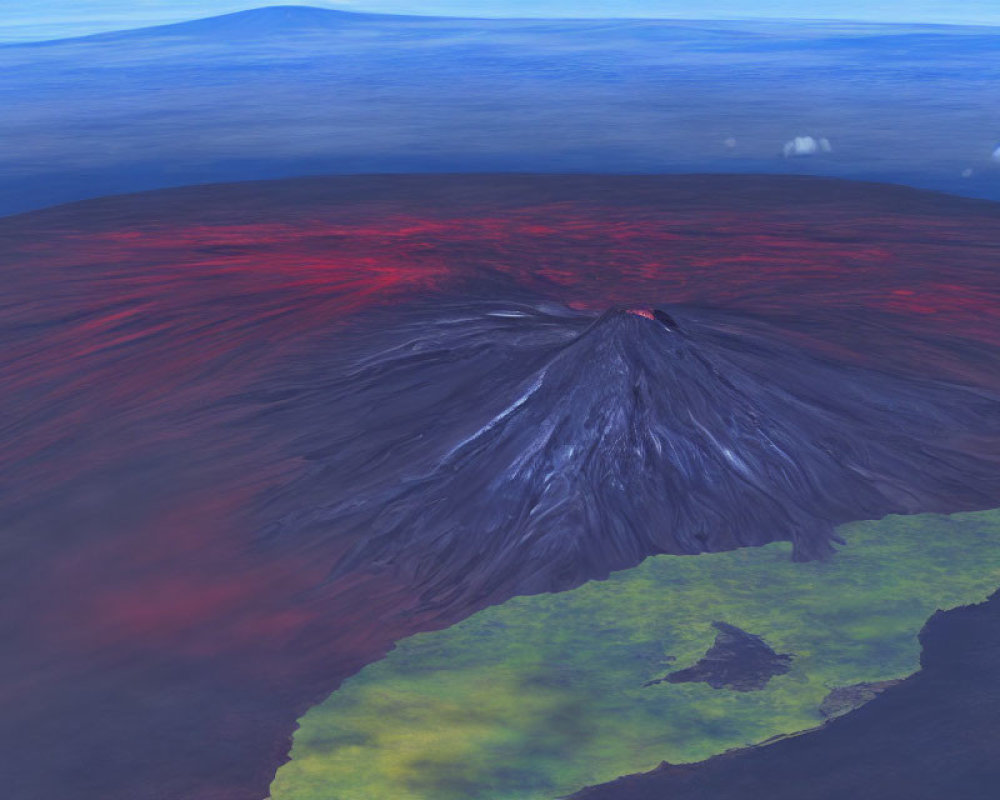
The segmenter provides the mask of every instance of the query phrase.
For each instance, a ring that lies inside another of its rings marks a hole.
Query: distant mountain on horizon
[[[163,34],[200,35],[220,32],[239,33],[267,33],[301,31],[313,28],[327,28],[344,22],[389,20],[408,21],[422,21],[436,19],[432,17],[359,12],[305,5],[273,5],[175,22],[114,30],[75,36],[24,42],[1,42],[0,46],[34,46],[83,40],[106,41],[151,34]]]
[[[746,30],[758,27],[786,27],[823,28],[836,25],[840,30],[853,29],[860,33],[888,29],[901,32],[944,30],[954,32],[966,29],[970,31],[995,30],[989,26],[922,23],[869,22],[835,19],[750,18],[744,19],[702,19],[679,17],[615,17],[601,18],[579,17],[492,17],[398,14],[349,10],[298,4],[282,4],[254,8],[180,21],[40,40],[0,41],[0,47],[34,46],[83,40],[96,41],[110,41],[152,34],[202,35],[224,33],[231,35],[277,34],[330,28],[356,22],[393,22],[401,24],[452,23],[479,21],[486,25],[542,25],[557,22],[583,25],[606,22],[720,28],[735,27]]]
[[[995,115],[984,98],[999,79],[1000,29],[752,21],[476,19],[384,16],[301,6],[273,6],[180,23],[66,39],[0,46],[0,90],[5,102],[0,128],[0,216],[78,199],[181,185],[325,174],[448,173],[800,173],[911,185],[1000,201]]]

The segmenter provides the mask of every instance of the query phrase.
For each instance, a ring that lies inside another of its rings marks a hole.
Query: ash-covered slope
[[[820,360],[775,343],[742,320],[704,313],[612,310],[595,319],[567,312],[478,308],[405,321],[378,339],[358,343],[355,368],[298,391],[293,407],[316,421],[312,454],[318,469],[292,493],[298,509],[287,515],[276,533],[304,543],[333,532],[355,534],[360,542],[337,570],[387,564],[425,588],[427,598],[440,603],[459,596],[476,599],[562,589],[631,565],[654,553],[699,553],[791,539],[800,560],[828,555],[835,523],[897,513],[989,506],[1000,492],[996,444],[1000,439],[1000,404],[996,399],[961,387],[922,382]],[[309,497],[338,497],[320,508],[308,507]]]

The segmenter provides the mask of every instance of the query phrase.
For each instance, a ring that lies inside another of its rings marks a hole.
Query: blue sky
[[[315,1],[302,4],[362,11],[470,16],[666,17],[713,19],[758,17],[831,18],[896,22],[928,22],[1000,25],[1000,0],[708,0],[522,0],[345,0],[341,2]],[[0,0],[0,41],[51,38],[164,23],[214,15],[272,3],[234,0]]]

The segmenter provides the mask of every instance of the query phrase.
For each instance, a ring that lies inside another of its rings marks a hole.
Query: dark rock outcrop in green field
[[[670,673],[662,681],[673,683],[703,682],[717,689],[730,689],[738,691],[756,691],[762,689],[773,676],[788,673],[793,655],[776,653],[761,637],[749,633],[733,625],[717,621],[712,623],[718,633],[712,646],[701,660],[690,667]]]

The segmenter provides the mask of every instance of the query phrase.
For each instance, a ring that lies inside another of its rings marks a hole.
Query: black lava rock
[[[670,673],[663,679],[651,683],[667,682],[672,683],[704,682],[716,689],[730,689],[744,692],[762,690],[773,676],[788,673],[793,654],[777,654],[762,638],[727,623],[717,621],[712,623],[718,632],[714,643],[702,659],[690,667]]]

